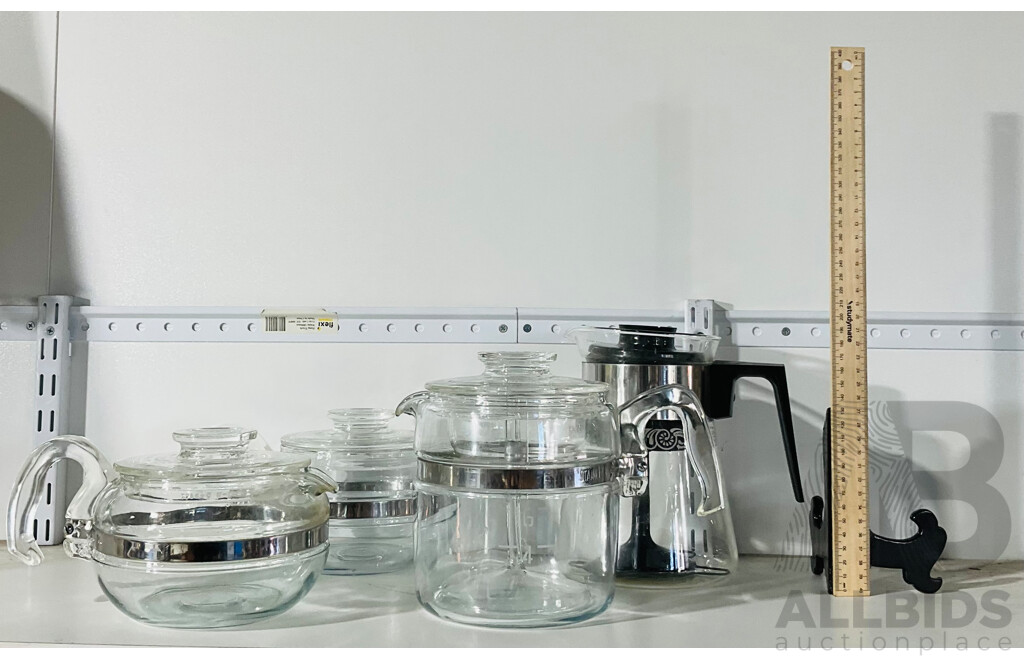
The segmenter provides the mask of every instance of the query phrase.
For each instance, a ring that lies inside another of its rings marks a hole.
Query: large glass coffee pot
[[[418,513],[414,561],[419,601],[429,610],[444,618],[467,623],[508,627],[550,626],[582,620],[602,612],[613,598],[619,480],[634,488],[635,478],[620,471],[620,445],[614,410],[606,403],[608,385],[550,374],[554,354],[521,352],[480,353],[485,368],[482,374],[427,383],[425,391],[409,395],[396,410],[416,416],[415,444],[418,460]]]
[[[789,471],[796,501],[803,502],[784,365],[714,361],[719,337],[675,332],[675,328],[625,325],[618,327],[578,328],[567,333],[577,342],[583,356],[583,378],[609,384],[609,400],[619,408],[625,437],[632,427],[635,442],[648,463],[648,489],[637,497],[621,497],[617,572],[620,576],[646,578],[726,575],[734,569],[739,556],[725,487],[720,478],[712,420],[732,416],[733,388],[739,377],[767,378],[774,390]]]

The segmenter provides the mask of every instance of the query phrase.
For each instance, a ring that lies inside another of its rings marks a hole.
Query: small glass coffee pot
[[[411,432],[390,428],[395,419],[393,411],[367,408],[334,409],[328,413],[334,428],[288,434],[281,439],[282,452],[303,454],[311,459],[313,466],[322,470],[337,482],[337,492],[329,494],[331,514],[330,525],[330,549],[325,569],[327,574],[346,575],[382,573],[400,569],[411,563],[413,552],[413,527],[416,509],[415,479],[416,463]]]

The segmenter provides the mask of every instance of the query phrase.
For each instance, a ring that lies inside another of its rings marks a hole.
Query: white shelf
[[[817,624],[823,607],[836,619],[860,616],[885,620],[886,592],[901,592],[918,603],[917,611],[924,613],[925,600],[935,613],[941,613],[940,598],[957,591],[959,600],[970,597],[980,604],[981,594],[994,587],[1008,592],[1013,622],[1024,616],[1024,567],[1021,562],[987,564],[958,561],[941,561],[935,572],[947,581],[940,593],[930,596],[907,591],[896,571],[880,569],[873,571],[873,597],[837,599],[823,595],[823,577],[810,575],[806,558],[742,557],[740,570],[726,581],[700,590],[619,587],[611,608],[593,620],[561,628],[514,631],[487,629],[444,622],[423,610],[416,601],[410,572],[368,577],[322,577],[304,601],[279,616],[239,628],[205,631],[162,629],[135,622],[115,609],[102,593],[88,562],[68,559],[59,548],[44,548],[45,562],[33,568],[16,561],[0,543],[0,592],[9,595],[0,623],[0,643],[17,644],[48,643],[91,645],[190,646],[689,646],[775,646],[780,635],[788,638],[794,647],[798,636],[818,640],[829,636],[840,647],[839,635],[847,633],[854,648],[863,633],[866,645],[879,636],[891,647],[898,637],[909,638],[913,647],[921,637],[930,637],[942,646],[941,615],[935,627],[926,627],[923,614],[916,626],[874,629],[822,627],[807,630],[801,623],[775,628],[791,591],[799,590]],[[955,636],[988,637],[993,646],[1001,636],[1010,636],[1018,646],[1020,634],[1012,625],[997,630],[980,625],[981,609],[973,624],[948,630],[949,645]]]

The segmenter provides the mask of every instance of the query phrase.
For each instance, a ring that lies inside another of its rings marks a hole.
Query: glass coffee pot
[[[649,482],[646,491],[635,497],[622,497],[616,570],[620,576],[641,578],[727,575],[736,567],[738,553],[726,489],[721,479],[712,419],[731,417],[735,382],[744,376],[768,379],[774,390],[791,482],[796,501],[803,501],[784,365],[714,361],[719,338],[711,335],[678,333],[671,327],[624,325],[616,327],[581,327],[566,334],[577,342],[584,359],[583,378],[608,384],[610,401],[618,407],[627,449],[647,457]]]
[[[48,469],[58,461],[71,459],[82,466],[83,483],[67,508],[64,547],[69,556],[91,561],[102,589],[116,607],[137,620],[166,627],[205,628],[244,624],[282,612],[300,600],[318,579],[327,557],[328,492],[335,490],[334,482],[311,467],[309,458],[249,447],[257,436],[254,430],[228,427],[189,429],[173,433],[181,448],[178,453],[134,458],[112,464],[86,439],[78,436],[59,436],[41,444],[28,458],[16,480],[11,497],[7,523],[8,551],[28,565],[38,565],[44,558],[31,532],[32,511],[45,495],[43,486]]]
[[[480,375],[430,382],[424,391],[409,395],[395,411],[416,416],[415,444],[418,460],[418,512],[414,562],[419,600],[427,609],[444,618],[465,623],[507,627],[553,626],[586,619],[602,612],[613,598],[619,488],[635,488],[639,476],[624,473],[615,413],[606,400],[608,385],[552,375],[549,370],[555,354],[524,352],[479,353],[485,369]]]
[[[416,459],[411,432],[390,428],[395,419],[393,411],[366,408],[335,409],[328,413],[334,428],[288,434],[281,439],[282,451],[303,454],[310,458],[313,465],[332,477],[337,483],[338,491],[329,495],[331,511],[330,530],[330,549],[325,570],[327,574],[347,575],[381,573],[400,569],[411,563],[413,552],[413,529],[416,507],[415,487]]]

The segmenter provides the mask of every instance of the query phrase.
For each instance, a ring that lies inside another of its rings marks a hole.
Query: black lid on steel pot
[[[719,338],[708,335],[693,335],[678,333],[676,327],[624,324],[610,328],[595,328],[594,339],[588,342],[584,354],[584,361],[589,363],[670,365],[705,364],[713,360]],[[600,330],[608,331],[602,337]]]

